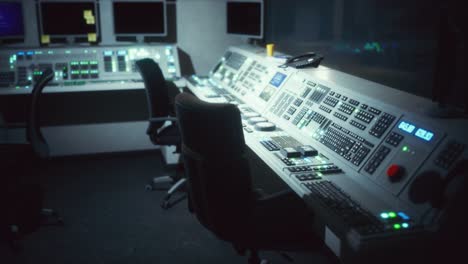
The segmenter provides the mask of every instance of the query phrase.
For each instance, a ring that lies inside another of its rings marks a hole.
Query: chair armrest
[[[177,118],[176,117],[172,117],[168,116],[169,117],[163,117],[149,118],[149,122],[153,123],[154,122],[168,121],[177,122]]]

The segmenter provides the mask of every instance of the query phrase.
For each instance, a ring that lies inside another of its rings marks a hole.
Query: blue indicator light
[[[112,56],[113,55],[113,51],[104,51],[104,56]]]
[[[404,121],[402,121],[398,126],[398,128],[408,133],[412,133],[416,127],[414,125]]]
[[[416,131],[415,136],[422,139],[426,141],[430,141],[433,137],[435,135],[431,132],[421,128],[420,128]]]
[[[119,50],[117,54],[120,55],[125,55],[128,53],[124,50],[120,50],[120,52]]]
[[[406,220],[410,220],[410,217],[406,214],[402,212],[398,212],[398,217],[399,215],[402,219]]]
[[[21,51],[16,54],[18,55],[22,55],[26,54],[22,51]]]
[[[282,83],[286,77],[286,75],[282,73],[278,72],[277,72],[272,79],[271,78],[270,84],[276,87],[279,87]]]
[[[409,224],[407,223],[403,223],[400,225],[404,228],[408,228],[409,226]]]
[[[28,50],[27,55],[33,55],[35,53],[33,51],[29,51]]]

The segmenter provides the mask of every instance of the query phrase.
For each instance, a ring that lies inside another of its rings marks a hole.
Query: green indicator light
[[[386,213],[382,213],[380,214],[381,218],[386,219],[390,216]]]
[[[408,146],[403,146],[402,149],[403,152],[408,152],[409,150]]]
[[[407,223],[402,223],[402,227],[404,228],[408,228],[409,226],[409,224]]]
[[[401,228],[400,224],[394,224],[393,227],[396,231],[397,230]]]
[[[81,61],[80,64],[83,65],[87,65],[90,63],[87,61]]]
[[[74,65],[78,65],[78,62],[74,61],[73,61],[69,64]]]
[[[388,214],[390,218],[395,218],[396,217],[396,213],[394,212],[389,212]]]
[[[16,86],[16,89],[19,89],[20,87],[21,86]]]

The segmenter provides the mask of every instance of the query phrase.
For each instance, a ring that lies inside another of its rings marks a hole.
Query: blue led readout
[[[402,121],[398,126],[398,128],[408,133],[412,133],[416,127],[412,124],[408,123],[404,121]]]
[[[433,137],[435,135],[431,132],[421,128],[420,128],[416,130],[415,136],[422,139],[426,141],[430,141]]]
[[[272,79],[271,78],[270,84],[276,87],[279,87],[282,83],[286,77],[286,75],[282,73],[278,72],[277,72]]]

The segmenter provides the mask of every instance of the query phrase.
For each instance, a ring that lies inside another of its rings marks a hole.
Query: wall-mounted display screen
[[[20,2],[0,2],[0,38],[15,37],[23,37],[24,35],[23,14],[22,10],[22,6]]]
[[[242,35],[247,36],[253,38],[263,38],[263,3],[260,1],[231,1],[233,0],[227,2],[227,33],[230,34]]]
[[[50,2],[42,1],[39,6],[40,10],[39,14],[41,27],[41,34],[55,36],[53,35],[68,36],[86,36],[89,34],[98,34],[98,14],[96,4],[94,1],[79,2]]]
[[[158,1],[147,2],[141,1],[114,1],[113,4],[114,29],[114,33],[121,36],[126,35],[133,36],[137,35],[160,36],[164,36],[167,34],[165,3],[162,1],[158,2]]]

